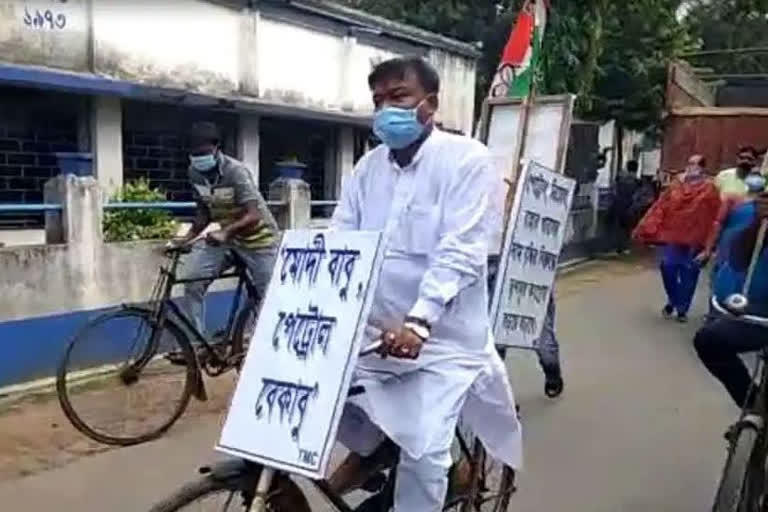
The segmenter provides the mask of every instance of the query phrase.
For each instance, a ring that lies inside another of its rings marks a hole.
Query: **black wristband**
[[[429,322],[428,322],[424,319],[412,316],[406,316],[404,320],[404,323],[413,323],[424,327],[430,331],[432,330],[432,328]]]

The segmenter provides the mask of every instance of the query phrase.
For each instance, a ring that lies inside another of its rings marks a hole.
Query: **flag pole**
[[[505,201],[505,208],[503,217],[502,246],[506,243],[507,232],[512,209],[514,202],[516,191],[518,178],[521,170],[521,161],[525,153],[526,142],[530,118],[530,113],[535,102],[535,96],[536,70],[534,66],[532,70],[531,82],[527,96],[524,98],[521,113],[521,120],[522,126],[520,132],[519,142],[515,151],[510,177],[506,179],[508,189]],[[532,2],[528,0],[523,7],[525,10]]]

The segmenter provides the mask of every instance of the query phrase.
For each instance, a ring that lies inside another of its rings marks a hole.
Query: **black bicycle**
[[[68,346],[57,372],[57,394],[65,415],[80,432],[101,443],[126,446],[141,443],[159,437],[183,414],[192,396],[201,401],[209,400],[202,376],[216,377],[240,367],[256,322],[260,297],[244,262],[235,251],[229,251],[229,260],[234,271],[221,275],[179,280],[176,275],[180,256],[190,251],[187,247],[168,250],[169,263],[162,266],[148,305],[123,305],[92,320],[80,330]],[[178,284],[236,277],[238,281],[225,330],[210,338],[199,331],[194,322],[172,299],[173,287]]]
[[[153,506],[150,512],[172,512],[188,510],[211,512],[247,511],[256,512],[311,512],[313,509],[304,493],[289,474],[239,459],[232,459],[216,465],[199,469],[203,477],[182,487],[171,496]],[[515,491],[515,475],[514,470],[491,457],[478,439],[471,440],[457,428],[456,435],[460,456],[449,472],[449,488],[443,511],[505,512]],[[397,471],[398,449],[388,441],[383,448],[362,463],[363,469],[378,468],[359,488],[369,494],[359,505],[353,506],[334,490],[327,481],[311,481],[312,485],[332,506],[337,512],[388,512],[392,509]],[[365,392],[362,387],[352,387],[349,397]],[[361,356],[370,354],[376,348],[372,346],[362,352]]]
[[[749,393],[756,397],[753,408],[744,407],[736,423],[729,427],[726,436],[729,445],[726,463],[718,488],[712,512],[768,512],[768,497],[766,493],[766,464],[768,457],[768,432],[766,432],[766,421],[768,417],[768,372],[766,368],[768,349],[764,349],[760,354],[753,378],[753,383]],[[744,314],[749,303],[743,294],[731,295],[722,305],[714,297],[711,304],[720,314],[734,320],[768,327],[768,318]]]

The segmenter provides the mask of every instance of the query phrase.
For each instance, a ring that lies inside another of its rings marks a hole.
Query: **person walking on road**
[[[637,176],[639,165],[637,161],[632,160],[627,162],[626,171],[620,172],[616,180],[615,192],[612,210],[612,215],[614,226],[615,247],[617,254],[622,254],[628,251],[630,234],[634,226],[631,213],[633,203],[633,199],[640,185],[639,180]]]
[[[701,264],[696,258],[701,250],[701,245],[693,245],[670,243],[660,247],[660,269],[667,300],[662,312],[667,319],[675,315],[678,322],[684,323],[688,321],[688,313],[694,297],[701,269]],[[715,206],[713,193],[709,184],[702,186],[707,180],[711,181],[706,172],[706,159],[701,155],[693,155],[689,160],[687,168],[679,179],[683,184],[673,182],[670,186],[680,186],[680,192],[686,193],[683,201],[689,204],[696,199],[697,195],[708,190],[713,199],[710,208]],[[697,213],[691,212],[692,218],[690,222],[700,222],[701,217]],[[678,211],[675,215],[686,215],[686,211]]]
[[[560,358],[560,346],[556,334],[555,317],[556,313],[555,298],[555,291],[553,287],[540,337],[533,344],[537,354],[539,363],[545,378],[544,393],[548,398],[557,398],[564,392],[564,383]],[[490,255],[488,261],[488,289],[492,298],[499,267],[499,255]],[[500,348],[499,352],[503,359],[506,352],[505,348]]]
[[[663,316],[667,318],[675,317],[681,323],[687,322],[687,317],[695,292],[700,272],[701,264],[697,257],[711,235],[712,226],[720,205],[719,192],[705,171],[706,161],[701,155],[692,155],[685,171],[677,174],[660,197],[651,207],[633,232],[633,239],[641,243],[658,246],[659,266],[667,301],[662,309]]]
[[[745,197],[749,191],[745,181],[747,177],[757,171],[759,153],[753,146],[746,145],[739,148],[737,156],[737,163],[736,167],[727,169],[720,172],[715,179],[715,183],[723,197]]]

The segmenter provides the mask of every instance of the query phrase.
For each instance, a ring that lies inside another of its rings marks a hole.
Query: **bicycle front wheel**
[[[167,319],[158,326],[151,311],[135,308],[125,308],[102,315],[88,323],[71,342],[59,367],[57,378],[57,390],[59,401],[66,416],[79,431],[98,442],[114,445],[130,445],[144,442],[158,437],[174,423],[186,408],[197,379],[197,367],[192,347],[182,330]],[[169,353],[183,354],[184,364],[174,364],[164,356]]]
[[[750,461],[759,437],[758,430],[748,425],[737,429],[736,434],[736,439],[730,444],[728,456],[713,507],[713,512],[748,512],[754,510],[750,501],[756,497],[749,496],[750,480],[749,475],[751,466]]]
[[[246,512],[250,509],[257,480],[250,476],[245,478],[241,475],[224,478],[220,478],[213,475],[208,475],[200,479],[184,486],[171,496],[154,506],[149,512],[175,512],[179,511],[192,512]],[[267,509],[271,512],[311,512],[308,502],[298,486],[287,476],[279,474],[267,498]]]

